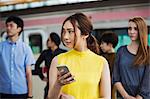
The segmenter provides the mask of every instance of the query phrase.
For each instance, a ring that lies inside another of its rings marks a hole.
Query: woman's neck
[[[137,42],[131,42],[131,44],[129,46],[135,49],[138,49],[139,45],[139,43]]]
[[[132,43],[127,46],[129,51],[134,54],[137,54],[138,49],[139,45],[139,43],[137,42],[130,42]]]
[[[80,52],[82,52],[88,50],[87,46],[86,48],[82,47],[80,48],[73,48],[76,50]]]
[[[84,43],[80,43],[80,45],[79,46],[75,46],[74,49],[80,52],[88,50],[87,45],[87,43],[85,41]]]

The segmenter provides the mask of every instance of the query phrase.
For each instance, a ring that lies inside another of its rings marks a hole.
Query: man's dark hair
[[[107,44],[111,43],[113,46],[114,49],[117,45],[118,43],[118,35],[111,31],[107,31],[103,33],[100,39],[100,44],[102,42],[106,42]]]
[[[59,47],[59,46],[61,42],[60,38],[58,34],[54,32],[51,32],[49,36],[54,43]]]
[[[19,32],[19,36],[23,30],[24,26],[23,18],[22,20],[20,17],[16,16],[9,16],[6,21],[5,24],[7,24],[7,23],[12,21],[13,22],[17,24],[18,25],[16,26],[21,28],[21,31]]]

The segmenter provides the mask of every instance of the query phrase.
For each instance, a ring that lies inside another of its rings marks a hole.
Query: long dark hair
[[[91,34],[93,29],[92,23],[91,22],[87,16],[82,13],[76,13],[72,15],[65,19],[65,21],[64,20],[62,27],[61,36],[62,38],[63,28],[63,27],[66,21],[68,21],[69,20],[73,26],[74,28],[75,33],[76,31],[77,26],[80,30],[81,32],[81,35],[88,35],[88,38],[86,39],[87,43],[87,48],[94,52],[94,53],[99,54],[99,48],[96,38]]]

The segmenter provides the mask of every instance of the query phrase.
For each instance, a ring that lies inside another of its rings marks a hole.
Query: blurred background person
[[[116,51],[115,53],[115,47],[117,46],[118,42],[118,37],[114,32],[110,31],[107,31],[103,33],[100,39],[100,52],[101,50],[100,55],[104,56],[107,60],[109,64],[110,72],[112,77],[112,70],[114,63]]]
[[[101,50],[100,55],[104,56],[107,60],[109,64],[110,74],[112,79],[112,72],[114,64],[116,54],[115,49],[116,45],[117,47],[118,41],[118,37],[114,32],[110,31],[107,31],[103,33],[100,39],[100,52]],[[116,99],[116,94],[115,87],[112,86],[112,97],[111,95],[112,99]]]
[[[7,35],[8,39],[5,40],[0,43],[0,99],[23,99],[32,98],[32,78],[31,65],[35,64],[35,62],[33,54],[31,49],[28,45],[23,42],[22,41],[19,37],[24,28],[24,23],[22,19],[20,17],[16,16],[12,16],[8,17],[5,23],[6,27]]]
[[[118,49],[116,57],[115,62],[113,73],[113,83],[116,87],[119,93],[120,93],[119,97],[123,99],[150,99],[150,58],[150,49],[148,45],[148,29],[145,20],[141,17],[134,17],[128,20],[128,34],[131,40],[131,43],[128,45],[123,46]]]
[[[60,38],[58,34],[54,32],[50,33],[49,37],[46,44],[47,44],[47,48],[49,48],[43,51],[42,52],[37,60],[35,65],[35,69],[41,80],[45,81],[47,83],[45,88],[44,89],[44,99],[46,99],[46,97],[48,94],[48,88],[49,88],[48,84],[49,72],[48,70],[50,69],[50,65],[53,58],[59,54],[62,53],[66,52],[66,50],[59,48],[59,46],[61,42]],[[43,61],[45,62],[45,66],[43,68],[40,66]],[[44,72],[48,73],[47,74],[47,76],[44,75]]]

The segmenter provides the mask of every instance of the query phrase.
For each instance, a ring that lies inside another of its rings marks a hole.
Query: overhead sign
[[[0,0],[0,6],[3,6],[17,4],[26,3],[40,1],[46,1],[44,0]]]

